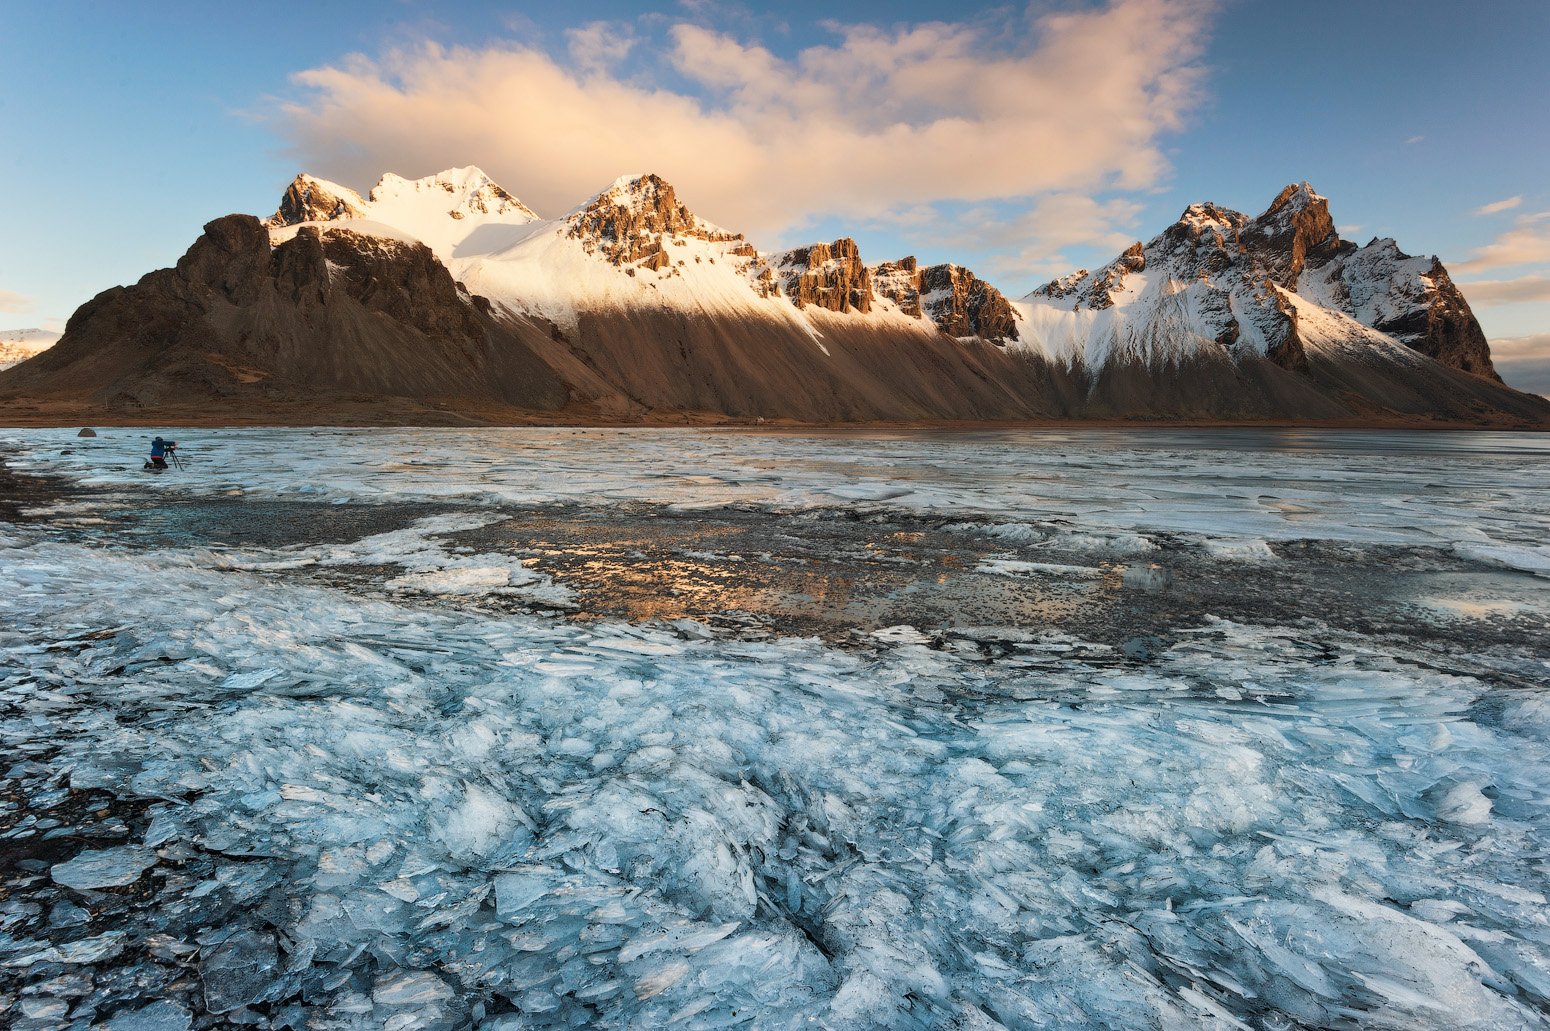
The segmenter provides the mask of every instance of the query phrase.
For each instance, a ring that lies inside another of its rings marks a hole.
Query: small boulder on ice
[[[1141,662],[1148,662],[1153,660],[1168,649],[1168,644],[1160,638],[1148,635],[1131,638],[1125,641],[1121,646],[1122,653],[1131,660]]]
[[[1122,583],[1126,588],[1152,593],[1160,593],[1172,588],[1174,578],[1170,570],[1155,563],[1128,566],[1122,575]]]
[[[76,436],[83,438],[97,437],[95,430],[89,427],[81,428]]]

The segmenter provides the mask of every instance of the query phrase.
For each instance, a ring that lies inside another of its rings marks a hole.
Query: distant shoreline
[[[804,432],[929,430],[951,432],[1057,429],[1065,430],[1106,429],[1164,430],[1175,429],[1262,429],[1550,432],[1550,423],[1477,423],[1407,418],[1344,420],[1069,419],[995,420],[896,420],[853,422],[811,422],[783,419],[753,420],[694,413],[664,413],[658,417],[626,421],[532,417],[486,419],[433,410],[399,411],[376,416],[362,411],[333,416],[316,410],[273,413],[198,413],[176,410],[130,414],[68,410],[43,413],[0,413],[0,429],[184,427],[206,429],[233,428],[485,428],[660,429],[683,428],[765,432]]]

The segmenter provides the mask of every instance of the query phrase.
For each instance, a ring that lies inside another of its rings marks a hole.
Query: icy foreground
[[[930,630],[885,629],[865,649],[687,634],[679,627],[480,614],[457,602],[470,591],[562,589],[485,557],[432,548],[421,531],[275,550],[118,546],[82,513],[72,528],[0,522],[0,827],[27,864],[6,860],[0,906],[0,1000],[13,1027],[185,1028],[229,1021],[263,1027],[818,1026],[838,1027],[1541,1027],[1549,1023],[1550,671],[1543,653],[1450,656],[1305,620],[1294,627],[1240,625],[1199,612],[1194,629],[1143,663],[1091,643],[1012,628],[979,628],[995,652],[934,647]],[[1518,618],[1544,620],[1545,451],[1534,438],[1390,439],[1342,453],[1343,437],[1303,436],[1290,448],[1135,446],[1135,438],[793,438],[665,433],[205,432],[188,476],[143,480],[118,457],[142,434],[114,430],[88,446],[42,431],[11,434],[17,465],[152,493],[312,496],[335,503],[457,496],[478,506],[584,499],[591,505],[750,505],[861,517],[882,508],[976,520],[1010,538],[1051,534],[1097,553],[1150,556],[1163,540],[1235,563],[1292,561],[1274,547],[1301,538],[1369,545],[1402,542],[1522,578]],[[298,566],[347,560],[402,566],[401,577],[445,576],[447,600],[429,603],[419,589],[364,596],[295,577]]]

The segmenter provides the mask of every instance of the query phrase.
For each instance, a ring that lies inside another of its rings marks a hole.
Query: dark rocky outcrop
[[[341,191],[331,190],[328,185],[306,174],[298,174],[283,195],[277,211],[264,225],[271,226],[293,225],[311,221],[323,221],[364,217],[364,212],[351,200],[343,196]]]
[[[906,315],[929,318],[944,335],[957,338],[976,337],[997,343],[1018,340],[1017,317],[1011,305],[1000,292],[965,268],[952,264],[941,264],[920,268],[913,256],[882,264],[872,270],[874,287],[879,295],[891,299]]]
[[[819,243],[789,251],[775,257],[772,262],[783,292],[799,307],[814,306],[836,312],[870,312],[873,298],[870,272],[862,262],[855,241],[850,238],[841,238],[827,244]]]
[[[531,409],[556,409],[565,403],[568,391],[555,373],[459,287],[426,246],[305,226],[291,239],[271,249],[268,231],[251,215],[230,215],[211,222],[174,268],[152,272],[132,286],[106,290],[76,311],[58,345],[0,380],[0,394],[62,393],[121,406],[242,399],[265,401],[337,398],[346,395],[407,398],[474,397]]]
[[[979,337],[996,343],[1019,339],[1016,318],[1009,303],[1001,293],[966,269],[951,263],[924,268],[920,275],[921,304],[925,312],[938,326],[943,333],[953,337]]]
[[[1308,183],[1290,184],[1280,192],[1266,211],[1243,228],[1240,246],[1252,256],[1257,267],[1281,286],[1294,290],[1307,262],[1321,263],[1355,248],[1340,239],[1329,211],[1327,200],[1316,193]]]
[[[1423,280],[1430,283],[1430,289],[1423,292],[1423,300],[1409,311],[1400,313],[1391,319],[1376,321],[1373,327],[1393,336],[1420,352],[1446,365],[1500,382],[1501,378],[1494,368],[1487,339],[1468,303],[1440,261],[1434,257],[1430,268]]]

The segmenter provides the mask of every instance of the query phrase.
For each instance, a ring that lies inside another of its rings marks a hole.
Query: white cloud
[[[1095,248],[1103,256],[1097,260],[1105,264],[1137,240],[1136,231],[1143,204],[1126,198],[1096,199],[1083,193],[1065,192],[1044,195],[1030,202],[999,203],[947,208],[921,205],[901,209],[859,224],[866,228],[881,226],[919,242],[930,242],[927,255],[915,254],[924,261],[964,261],[967,252],[979,255],[969,263],[975,273],[997,280],[997,285],[1019,291],[1075,270],[1075,262],[1062,251],[1077,247]],[[904,255],[863,252],[866,261],[891,260]]]
[[[1475,210],[1475,215],[1486,216],[1506,211],[1520,206],[1523,201],[1522,196],[1515,196],[1483,205]]]
[[[1505,304],[1544,301],[1550,301],[1550,276],[1540,275],[1527,275],[1515,279],[1503,280],[1483,280],[1460,282],[1455,284],[1462,290],[1472,306],[1485,307]]]
[[[566,36],[570,58],[576,68],[585,76],[605,76],[627,58],[637,41],[628,28],[614,23],[599,21],[582,27],[568,30]]]
[[[418,176],[454,165],[477,163],[543,214],[559,214],[624,172],[654,170],[675,183],[686,202],[710,219],[763,235],[824,214],[877,219],[935,202],[1021,199],[1036,209],[1060,210],[1084,191],[1153,188],[1169,170],[1162,138],[1179,129],[1204,96],[1202,53],[1215,0],[1113,0],[1103,7],[999,22],[932,23],[901,27],[835,26],[838,41],[784,57],[752,43],[684,21],[650,37],[651,26],[590,25],[568,33],[569,62],[516,42],[450,49],[430,43],[372,58],[358,56],[295,76],[304,94],[284,107],[278,123],[306,170],[364,187],[386,170]],[[629,77],[618,68],[627,55],[635,65]]]
[[[1413,145],[1421,143],[1426,139],[1425,135],[1413,135],[1405,140],[1406,145]]]
[[[22,313],[28,311],[32,308],[33,302],[31,298],[25,295],[12,291],[0,289],[0,313]]]
[[[1340,225],[1336,227],[1337,232],[1344,238],[1350,238],[1355,236],[1355,234],[1360,233],[1364,226],[1360,224],[1348,224],[1346,225]]]
[[[991,211],[981,212],[978,217],[960,219],[956,231],[948,235],[948,243],[955,248],[988,247],[995,251],[981,274],[1010,275],[1026,274],[1038,277],[1054,277],[1074,271],[1074,265],[1062,252],[1073,247],[1091,247],[1107,253],[1103,261],[1111,260],[1136,241],[1135,227],[1144,205],[1122,197],[1101,202],[1081,193],[1069,192],[1043,196],[1019,216],[1008,218]]]
[[[1550,263],[1550,210],[1518,216],[1512,228],[1502,233],[1490,243],[1473,251],[1467,260],[1456,265],[1453,270],[1467,276],[1492,269],[1524,265]]]

